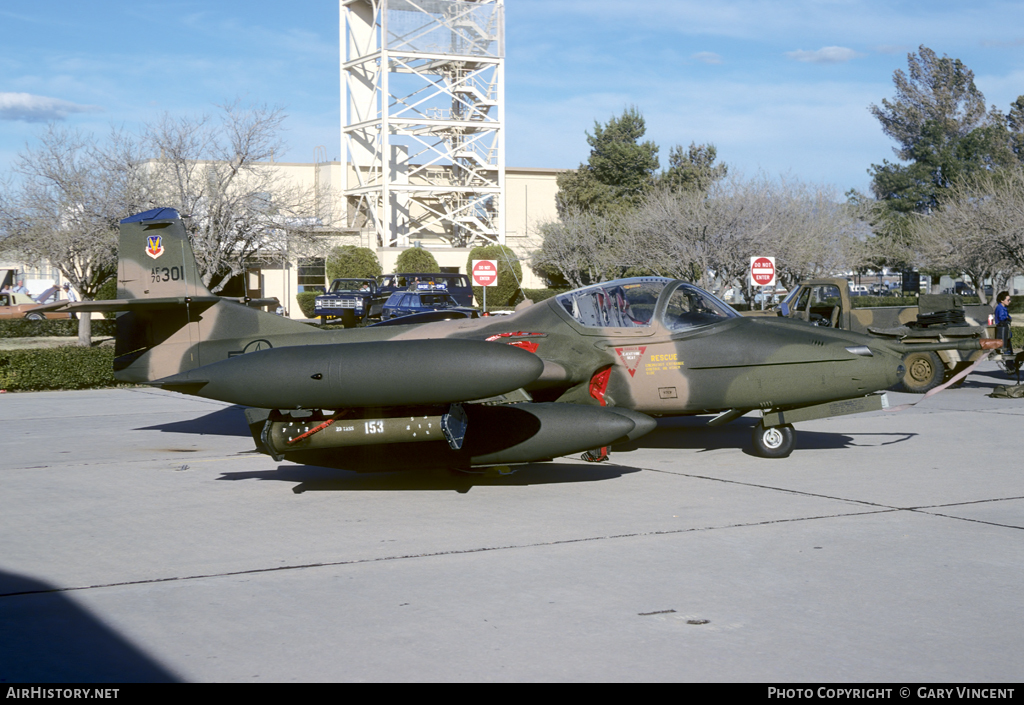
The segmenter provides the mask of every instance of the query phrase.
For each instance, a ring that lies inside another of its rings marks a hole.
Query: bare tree
[[[542,245],[532,256],[532,266],[538,273],[557,272],[574,288],[611,279],[620,276],[628,265],[623,253],[628,238],[624,237],[626,224],[630,221],[629,215],[620,212],[602,213],[583,210],[577,207],[567,207],[558,221],[541,224],[540,229],[543,239]]]
[[[718,293],[744,282],[751,256],[767,255],[776,256],[781,284],[789,286],[803,278],[832,272],[842,267],[858,229],[856,219],[837,199],[832,188],[790,180],[772,180],[762,175],[748,180],[734,176],[713,185],[707,193],[661,191],[649,197],[637,215],[643,237],[636,265],[670,275],[698,280],[706,289],[717,283]]]
[[[165,114],[158,122],[147,127],[142,141],[156,157],[147,163],[149,200],[156,205],[175,208],[183,215],[204,284],[215,293],[221,291],[231,277],[242,273],[248,262],[258,254],[265,257],[296,249],[295,240],[308,240],[314,223],[315,193],[287,182],[271,162],[284,147],[280,134],[285,116],[282,109],[263,106],[241,107],[237,102],[221,106],[216,120],[208,116],[176,118]]]
[[[627,273],[647,273],[694,281],[721,294],[729,287],[743,285],[752,255],[775,255],[782,285],[789,286],[804,278],[843,270],[855,243],[864,238],[867,229],[831,188],[790,179],[773,180],[763,175],[748,180],[734,175],[711,184],[707,192],[689,189],[660,188],[649,194],[638,209],[601,215],[571,211],[563,214],[561,220],[541,226],[544,242],[534,257],[534,268],[550,267],[560,272],[571,285],[600,281]]]
[[[912,224],[925,260],[930,266],[964,273],[971,279],[985,304],[984,281],[991,279],[996,290],[1002,288],[1015,271],[1024,270],[1024,170],[1017,168],[983,173],[953,185],[941,209],[930,215],[917,217]]]
[[[0,191],[0,247],[27,260],[49,260],[86,299],[94,298],[101,285],[116,273],[119,220],[156,206],[175,208],[183,216],[205,284],[216,294],[255,257],[277,259],[305,251],[320,251],[313,237],[315,204],[313,189],[291,185],[273,163],[274,154],[284,149],[280,134],[285,115],[281,109],[262,106],[240,106],[237,102],[221,106],[216,118],[176,118],[166,115],[137,136],[115,128],[105,141],[51,124],[36,146],[26,148],[16,163],[17,181],[9,179]],[[79,343],[89,344],[89,317],[80,319]]]
[[[0,248],[29,261],[50,261],[86,300],[94,298],[100,287],[116,274],[118,225],[121,219],[141,209],[146,197],[138,144],[132,137],[119,130],[113,131],[105,143],[99,145],[92,136],[50,125],[35,147],[26,148],[19,156],[14,170],[22,177],[16,186],[9,183],[0,193]],[[91,336],[90,316],[81,316],[79,326],[79,345],[89,345]]]

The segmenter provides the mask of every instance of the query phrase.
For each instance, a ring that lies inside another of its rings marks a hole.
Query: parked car
[[[382,318],[382,309],[393,293],[406,291],[412,285],[423,284],[438,288],[443,288],[462,306],[473,307],[473,290],[468,277],[464,274],[448,273],[397,273],[382,276],[378,278],[378,286],[369,313],[370,318]]]
[[[377,291],[377,283],[375,279],[367,278],[340,278],[334,280],[326,293],[316,297],[314,315],[320,317],[324,324],[331,318],[341,318],[345,327],[353,327],[367,317]]]
[[[467,314],[466,316],[476,318],[479,314],[479,309],[463,306],[450,294],[444,288],[422,284],[412,286],[407,290],[393,293],[382,307],[381,320],[385,321],[410,315],[442,310]]]
[[[18,293],[8,292],[0,294],[0,319],[18,319],[23,318],[29,320],[60,319],[67,319],[71,317],[69,313],[63,312],[39,311],[44,306],[35,302],[29,295]]]

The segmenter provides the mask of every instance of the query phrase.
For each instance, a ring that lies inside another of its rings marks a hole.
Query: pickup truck
[[[779,304],[765,313],[751,311],[752,315],[776,315],[805,321],[811,324],[901,340],[904,344],[946,342],[955,342],[961,339],[987,337],[986,323],[993,309],[986,305],[964,306],[961,295],[920,295],[919,306],[896,306],[855,308],[847,279],[811,279],[800,284]],[[984,352],[978,351],[965,360],[957,350],[909,352],[903,360],[907,370],[899,390],[914,393],[923,393],[939,385]]]
[[[378,290],[377,280],[370,278],[340,278],[334,280],[326,293],[316,297],[314,315],[320,317],[323,324],[327,323],[330,318],[340,318],[345,328],[354,327],[369,316],[371,305]]]

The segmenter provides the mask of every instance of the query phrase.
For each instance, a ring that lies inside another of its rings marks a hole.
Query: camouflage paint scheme
[[[383,469],[401,462],[459,467],[541,460],[637,437],[655,428],[652,417],[717,413],[722,424],[755,409],[774,414],[755,428],[755,448],[767,457],[784,457],[792,450],[794,434],[783,415],[800,411],[802,420],[882,408],[873,392],[891,387],[901,376],[902,345],[877,338],[779,319],[745,318],[693,285],[661,278],[638,278],[604,283],[523,308],[510,316],[336,331],[323,331],[211,295],[202,284],[180,220],[172,209],[143,213],[122,223],[117,301],[76,304],[77,310],[119,310],[115,370],[118,379],[269,410],[248,415],[259,448],[278,458],[357,469]],[[347,431],[362,423],[367,431],[394,432],[384,420],[419,417],[432,424],[454,407],[464,408],[469,420],[463,449],[453,441],[416,442],[410,430],[400,442],[325,449],[292,437],[288,449],[260,447],[259,428],[271,429],[278,436],[294,426],[318,436],[320,419]]]

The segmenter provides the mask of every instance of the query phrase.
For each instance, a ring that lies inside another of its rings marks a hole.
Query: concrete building
[[[410,247],[420,246],[430,251],[444,271],[464,273],[471,246],[459,247],[440,237],[431,237],[426,233],[402,246],[382,246],[374,226],[366,220],[351,222],[352,213],[343,194],[336,186],[342,182],[345,165],[335,162],[321,163],[276,163],[266,167],[278,169],[283,177],[299,185],[309,187],[319,186],[322,200],[319,224],[314,231],[321,245],[318,251],[302,253],[294,252],[290,256],[254,262],[247,274],[246,290],[251,296],[276,297],[283,302],[290,317],[301,317],[295,295],[312,287],[325,286],[325,255],[332,247],[343,245],[366,247],[375,251],[385,273],[393,272],[399,255]],[[541,245],[540,224],[556,219],[557,176],[562,170],[552,169],[506,167],[505,172],[505,219],[504,244],[515,252],[522,264],[524,288],[542,288],[546,285],[529,266],[530,255]]]

